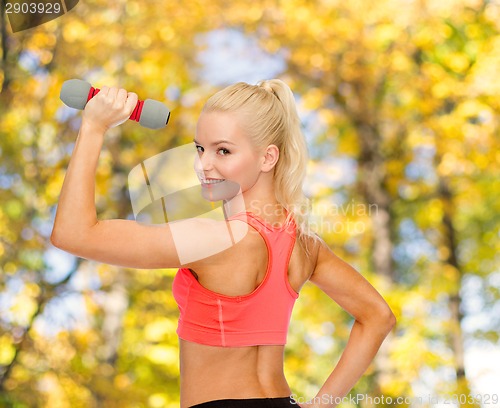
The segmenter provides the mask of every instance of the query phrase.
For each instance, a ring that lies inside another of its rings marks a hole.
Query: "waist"
[[[181,407],[187,407],[209,401],[221,399],[268,398],[282,397],[291,394],[291,390],[285,378],[283,370],[283,358],[284,346],[255,346],[231,348],[208,346],[190,342],[179,339],[180,344],[181,388]]]

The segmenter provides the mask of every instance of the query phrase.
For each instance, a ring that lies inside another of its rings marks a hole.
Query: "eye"
[[[218,150],[217,148],[217,153],[222,156],[226,156],[226,155],[230,154],[230,151],[224,148],[219,148]],[[198,152],[204,152],[204,148],[202,146],[198,145],[196,145],[196,148]],[[220,153],[221,152],[223,153]]]
[[[223,151],[224,153],[225,154],[221,154],[224,156],[228,154],[230,154],[229,150],[228,150],[224,148],[219,148],[218,151],[219,152]]]

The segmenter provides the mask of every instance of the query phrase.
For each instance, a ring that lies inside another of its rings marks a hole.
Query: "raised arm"
[[[334,254],[324,242],[321,242],[316,266],[310,280],[328,295],[355,319],[347,345],[337,365],[312,401],[314,407],[334,407],[352,389],[371,363],[383,341],[396,323],[395,316],[383,298],[367,280],[352,267]],[[312,405],[300,404],[306,408]]]
[[[167,251],[173,244],[169,229],[164,226],[157,227],[140,225],[134,221],[120,220],[112,220],[98,221],[95,204],[95,175],[105,133],[109,128],[124,122],[130,115],[137,103],[137,94],[128,93],[123,89],[103,87],[99,93],[88,102],[83,113],[82,122],[62,188],[57,209],[51,240],[53,245],[81,257],[122,266],[151,268],[173,266],[179,263],[174,251]]]
[[[123,89],[103,87],[99,93],[88,102],[83,113],[82,123],[62,188],[50,242],[55,246],[80,257],[126,267],[151,269],[158,268],[197,267],[212,255],[223,251],[246,237],[247,228],[246,224],[235,220],[225,222],[193,218],[156,226],[143,225],[135,221],[119,219],[109,220],[98,220],[95,205],[95,175],[105,134],[108,129],[127,120],[137,103],[137,94],[128,93]]]

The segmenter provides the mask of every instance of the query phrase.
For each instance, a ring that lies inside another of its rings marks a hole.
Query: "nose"
[[[213,161],[209,154],[203,152],[201,153],[197,153],[195,157],[194,166],[195,172],[201,175],[210,171],[213,169]]]

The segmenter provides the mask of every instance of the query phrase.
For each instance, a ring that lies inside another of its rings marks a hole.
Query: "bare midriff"
[[[179,337],[180,359],[180,384],[181,408],[187,408],[204,402],[223,399],[274,398],[289,397],[292,393],[284,374],[284,345],[260,345],[241,347],[223,347],[200,344],[184,340]],[[234,296],[238,293],[249,293],[259,285],[264,277],[264,272],[256,276],[256,271],[265,271],[268,259],[267,249],[262,239],[257,231],[250,229],[248,236],[250,241],[249,246],[243,246],[240,252],[234,251],[232,259],[226,252],[220,262],[213,262],[212,271],[209,266],[194,268],[199,273],[195,275],[203,285],[216,292]],[[316,261],[315,257],[308,258],[296,240],[288,267],[288,279],[292,288],[298,293],[312,273]],[[236,268],[242,276],[255,276],[246,283],[242,280],[242,287],[236,287],[235,281],[227,278],[233,274]],[[252,253],[252,259],[246,270],[242,260],[247,253]],[[255,246],[255,240],[260,247]]]
[[[203,345],[179,339],[180,351],[180,382],[181,408],[186,408],[203,402],[222,399],[268,398],[287,397],[292,393],[283,373],[284,345],[264,345],[244,347],[220,347]]]

